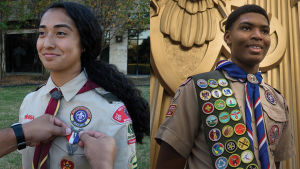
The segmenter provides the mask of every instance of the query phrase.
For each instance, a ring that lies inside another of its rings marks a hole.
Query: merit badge
[[[131,169],[136,169],[137,167],[137,161],[136,152],[134,152],[130,157],[128,163],[128,168]]]
[[[200,88],[205,89],[203,88],[207,88],[208,85],[207,82],[203,79],[199,79],[198,81],[197,79],[197,84]]]
[[[273,125],[270,130],[269,133],[269,138],[270,144],[274,144],[277,140],[279,136],[279,129],[278,125]]]
[[[252,164],[248,165],[246,169],[259,169],[257,165],[255,164]]]
[[[180,94],[180,87],[176,92],[173,98],[172,97],[172,101],[175,101],[178,97]]]
[[[221,137],[221,133],[219,129],[215,128],[211,130],[210,129],[209,136],[210,140],[213,141],[218,141]]]
[[[255,75],[251,74],[249,74],[247,75],[247,79],[250,83],[254,84],[258,84],[258,81]]]
[[[254,156],[253,153],[249,150],[245,150],[247,151],[242,152],[241,157],[242,162],[247,164],[251,162],[252,162],[253,158],[254,160]]]
[[[249,139],[245,137],[243,137],[239,139],[238,142],[238,146],[241,150],[245,150],[249,147],[250,143]]]
[[[233,110],[230,115],[231,119],[235,121],[239,121],[240,120],[242,116],[240,111],[238,110]]]
[[[226,157],[220,157],[216,160],[215,165],[216,169],[226,169],[228,165],[228,161],[227,161]]]
[[[225,144],[225,148],[228,153],[234,153],[237,149],[237,145],[235,141],[233,140],[228,140]]]
[[[209,79],[208,81],[208,85],[212,88],[216,88],[218,85],[217,81],[214,79]]]
[[[215,98],[220,98],[222,95],[221,91],[219,89],[215,89],[211,91],[212,96]]]
[[[274,96],[270,91],[266,91],[265,94],[265,98],[266,96],[267,101],[274,105],[276,105],[276,100]]]
[[[234,154],[230,156],[228,160],[229,161],[229,165],[232,167],[236,167],[240,165],[241,161],[240,156],[236,154]]]
[[[128,123],[126,123],[127,131],[127,135],[128,145],[136,143],[136,139],[132,124],[132,122]]]
[[[239,123],[235,125],[234,130],[237,135],[241,135],[245,133],[246,132],[246,128],[244,124],[240,123]]]
[[[211,93],[207,90],[202,90],[200,93],[200,98],[205,101],[208,101],[211,97]]]
[[[228,83],[226,79],[219,79],[218,82],[219,85],[223,87],[225,87],[229,84]]]
[[[231,126],[227,125],[223,127],[222,130],[222,134],[226,137],[231,137],[233,134],[233,128]]]
[[[171,104],[167,112],[166,116],[170,116],[169,117],[173,116],[174,113],[177,107],[177,104]]]
[[[221,112],[219,115],[219,120],[220,122],[225,124],[225,123],[229,122],[230,118],[229,113],[225,112]]]
[[[80,128],[87,126],[90,122],[92,117],[90,110],[88,108],[81,106],[74,108],[71,113],[70,115],[70,119],[73,125],[77,127],[81,127]]]
[[[65,156],[61,159],[59,163],[60,167],[60,169],[72,169],[76,168],[76,164],[75,161],[71,156],[67,155],[68,156]]]
[[[214,115],[211,115],[206,118],[206,122],[207,126],[212,127],[216,126],[218,122],[218,118]]]
[[[213,112],[214,108],[213,104],[209,102],[205,102],[207,103],[204,103],[202,107],[202,111],[206,114],[211,114]]]
[[[222,91],[223,95],[228,96],[232,96],[233,92],[230,88],[223,88]]]
[[[224,100],[218,99],[220,100],[216,100],[214,104],[215,108],[218,110],[224,110],[226,106],[226,104]]]
[[[183,86],[185,86],[192,78],[189,77],[184,83],[183,81],[183,85],[182,83],[180,87]]]
[[[215,156],[220,156],[224,151],[224,145],[223,144],[218,142],[219,143],[215,143],[212,148],[212,151]]]
[[[120,106],[114,113],[113,112],[112,118],[114,121],[120,124],[122,124],[132,121],[126,108],[125,105]]]
[[[237,103],[237,101],[233,98],[231,97],[226,99],[226,103],[228,107],[235,107]]]

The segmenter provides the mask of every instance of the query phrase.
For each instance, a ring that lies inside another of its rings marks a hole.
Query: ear
[[[229,48],[231,45],[231,36],[230,32],[231,34],[230,30],[226,30],[224,34],[224,38],[223,36],[225,42]]]

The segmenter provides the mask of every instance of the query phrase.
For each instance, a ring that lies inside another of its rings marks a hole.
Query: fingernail
[[[79,134],[79,138],[83,132],[84,131],[80,131]]]
[[[68,128],[66,130],[66,135],[70,135],[71,134],[71,130],[72,129]]]

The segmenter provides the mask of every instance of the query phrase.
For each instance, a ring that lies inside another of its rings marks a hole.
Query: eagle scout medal
[[[241,135],[245,133],[246,132],[246,128],[244,124],[240,123],[239,123],[235,125],[234,130],[237,135]]]
[[[228,140],[225,144],[225,148],[228,153],[234,153],[237,149],[237,143],[233,140]]]
[[[236,109],[237,110],[233,110],[230,115],[231,119],[235,121],[239,121],[240,120],[242,116],[240,111]]]
[[[202,90],[200,93],[200,98],[204,101],[208,101],[211,97],[211,93],[207,90]]]
[[[210,114],[214,111],[214,107],[212,103],[208,102],[207,101],[204,105],[203,103],[202,110],[205,114]]]
[[[215,89],[211,91],[212,96],[215,98],[220,98],[222,96],[222,92],[218,89]]]
[[[221,137],[221,133],[219,129],[215,128],[211,130],[210,129],[209,136],[210,140],[213,141],[218,141]]]
[[[219,85],[223,87],[225,87],[229,84],[228,83],[226,79],[219,79],[218,82]]]
[[[208,85],[212,88],[216,88],[218,85],[217,81],[214,79],[209,79],[208,81]]]
[[[253,153],[249,150],[245,150],[247,151],[242,152],[241,157],[242,162],[247,164],[252,162],[254,158],[254,157]]]
[[[223,88],[222,91],[223,95],[226,96],[232,96],[233,92],[230,88]]]
[[[233,98],[231,97],[226,99],[226,103],[228,107],[235,107],[237,103],[237,101]]]
[[[87,126],[90,122],[92,118],[92,116],[90,110],[88,108],[81,106],[74,108],[71,113],[70,115],[70,119],[72,123],[74,126],[82,128],[83,127]]]
[[[70,144],[74,144],[79,142],[79,133],[78,133],[71,131],[71,134],[67,136],[66,137],[68,141]]]
[[[215,108],[218,110],[224,110],[226,106],[226,104],[224,100],[218,99],[220,100],[216,100],[214,104]]]
[[[219,143],[215,143],[212,148],[212,153],[216,156],[221,156],[219,155],[223,154],[224,150],[224,145],[223,144],[218,142]]]
[[[216,169],[226,169],[228,165],[228,161],[227,161],[226,157],[220,157],[216,160],[215,165]]]
[[[75,160],[70,156],[69,155],[62,157],[62,158],[59,163],[60,169],[75,169],[76,167],[76,165]]]
[[[257,165],[255,164],[252,164],[248,165],[246,169],[259,169]]]
[[[132,125],[132,122],[128,122],[130,123],[126,123],[127,131],[127,135],[128,145],[136,143],[136,139]]]
[[[279,136],[279,129],[278,125],[273,125],[270,130],[269,133],[269,138],[270,144],[274,144],[277,140]]]
[[[128,168],[131,169],[136,169],[137,167],[137,161],[136,152],[134,152],[130,157],[128,163]]]
[[[177,107],[177,104],[171,104],[167,112],[166,116],[170,116],[169,117],[173,116],[174,113]]]
[[[211,115],[206,118],[206,122],[207,126],[212,127],[216,126],[218,122],[218,118],[214,115]]]
[[[224,137],[228,137],[227,138],[232,136],[234,132],[233,133],[233,128],[231,126],[227,125],[222,128],[222,133]]]
[[[270,91],[266,91],[265,94],[265,98],[266,96],[267,101],[274,105],[278,104],[277,103],[276,100],[274,96]]]
[[[207,83],[204,79],[199,79],[198,81],[197,79],[197,84],[200,88],[204,89],[207,88],[208,84]]]
[[[228,160],[230,162],[228,162],[231,167],[236,167],[240,165],[241,161],[241,159],[239,155],[235,154],[234,154],[230,156]]]
[[[244,150],[245,150],[249,147],[250,143],[249,139],[245,137],[243,137],[238,140],[238,145],[239,149]]]
[[[247,79],[250,83],[254,84],[258,84],[258,81],[255,75],[251,74],[249,74],[247,75]]]
[[[219,121],[224,124],[229,122],[230,118],[229,113],[225,112],[221,112],[219,115]]]

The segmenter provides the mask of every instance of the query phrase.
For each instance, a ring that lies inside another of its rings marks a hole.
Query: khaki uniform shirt
[[[210,150],[206,144],[205,135],[203,128],[203,124],[200,117],[200,112],[197,100],[197,95],[193,79],[180,88],[173,99],[172,104],[177,104],[177,107],[172,117],[167,117],[158,130],[155,137],[159,145],[163,140],[170,145],[180,154],[187,159],[187,168],[199,168],[212,169],[216,165],[211,163]],[[284,102],[282,96],[276,92],[273,88],[263,83],[262,83],[259,88],[264,121],[268,147],[270,163],[271,169],[275,169],[275,162],[283,161],[292,157],[295,155],[295,148],[291,128],[291,124],[288,120],[289,117],[287,107],[284,106]],[[235,79],[228,76],[226,72],[223,71],[235,95],[245,124],[245,83],[241,83]],[[260,169],[261,167],[259,156],[259,149],[254,112],[253,111],[252,122],[254,153]],[[275,143],[270,144],[270,138],[269,134],[272,126],[276,124],[279,128],[279,136]],[[274,105],[266,100],[265,93],[267,90],[272,93],[276,100],[277,104]]]
[[[137,165],[136,162],[136,156],[135,137],[132,128],[132,123],[128,113],[125,113],[124,108],[126,109],[123,102],[117,101],[110,103],[103,97],[100,95],[108,93],[104,89],[100,88],[95,89],[76,95],[77,93],[87,81],[87,78],[83,70],[78,76],[67,83],[60,88],[63,94],[58,112],[56,116],[65,122],[69,127],[73,126],[74,129],[78,130],[79,128],[72,124],[71,120],[71,113],[76,108],[86,107],[91,114],[91,122],[81,129],[86,130],[100,131],[114,138],[118,149],[116,160],[114,164],[114,169],[127,168],[132,168]],[[50,77],[48,80],[47,84],[37,91],[29,94],[24,99],[20,109],[19,118],[20,123],[24,124],[44,114],[50,98],[50,91],[57,86],[55,85]],[[62,167],[61,163],[64,156],[68,155],[67,146],[68,142],[66,137],[57,137],[52,143],[47,161],[47,169],[57,169]],[[72,157],[75,162],[75,169],[82,169],[91,168],[87,160],[83,154],[83,148],[78,146]],[[22,161],[23,169],[32,169],[32,164],[35,147],[28,147],[20,152],[22,155]]]

